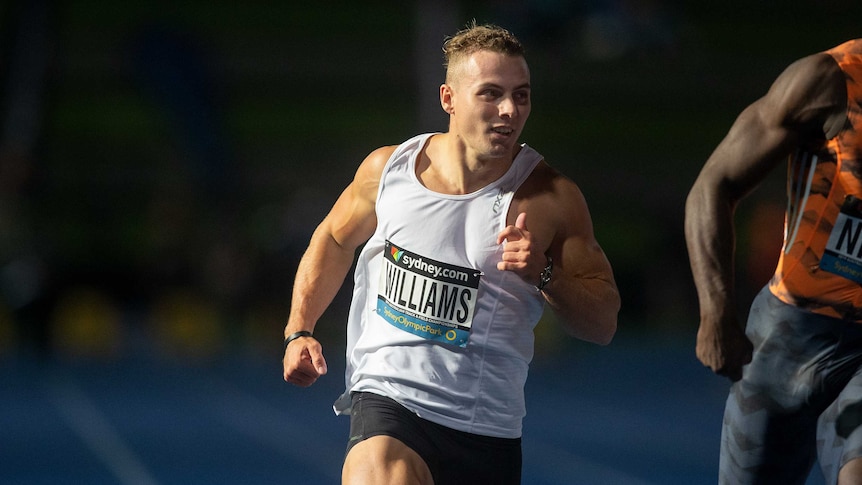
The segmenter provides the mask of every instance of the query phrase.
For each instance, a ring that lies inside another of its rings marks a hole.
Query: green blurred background
[[[443,76],[440,43],[472,18],[509,27],[526,44],[533,77],[533,113],[522,138],[581,186],[590,204],[597,236],[613,265],[622,295],[621,332],[692,336],[698,313],[682,234],[683,200],[699,169],[741,109],[764,92],[787,63],[859,35],[862,4],[848,1],[724,2],[640,1],[439,1],[367,2],[6,0],[0,10],[0,354],[109,360],[142,353],[191,362],[209,362],[237,352],[278,362],[295,266],[312,232],[367,153],[381,145],[396,144],[417,133],[447,129],[436,93]],[[739,278],[743,305],[770,275],[781,239],[782,173],[781,169],[739,210]],[[327,344],[342,342],[349,283],[317,329]],[[539,326],[539,356],[561,350],[555,325]]]

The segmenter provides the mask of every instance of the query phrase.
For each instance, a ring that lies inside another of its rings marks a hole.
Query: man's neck
[[[487,159],[481,158],[472,153],[450,134],[433,135],[418,157],[416,171],[419,179],[429,190],[451,195],[460,195],[475,192],[502,177],[511,168],[513,156]]]

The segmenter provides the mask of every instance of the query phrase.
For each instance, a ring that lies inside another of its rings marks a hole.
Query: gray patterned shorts
[[[819,459],[827,483],[836,483],[839,469],[849,460],[862,456],[862,329],[862,325],[807,312],[781,301],[764,288],[753,302],[745,332],[755,347],[752,362],[744,368],[743,378],[732,385],[726,405],[722,430],[719,483],[724,484],[804,484],[815,460]]]

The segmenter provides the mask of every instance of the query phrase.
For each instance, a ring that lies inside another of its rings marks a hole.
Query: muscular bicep
[[[759,184],[774,167],[788,155],[796,138],[795,133],[781,122],[780,117],[773,111],[767,98],[763,98],[746,108],[738,117],[725,137],[710,156],[703,168],[699,177],[700,181],[723,186],[730,198],[736,200],[745,196]]]
[[[765,96],[751,104],[741,112],[724,138],[709,158],[700,175],[699,182],[721,185],[727,196],[734,200],[743,197],[761,182],[770,170],[787,157],[801,143],[833,136],[846,117],[846,88],[841,71],[831,56],[820,54],[802,59],[792,64],[776,79]]]
[[[384,147],[371,153],[360,165],[352,181],[341,194],[328,214],[318,228],[318,232],[329,237],[342,248],[353,250],[369,239],[375,230],[377,221],[375,211],[377,192],[383,168],[395,147]]]
[[[555,274],[564,273],[573,277],[595,275],[610,276],[610,267],[594,235],[592,220],[585,198],[578,185],[544,162],[536,168],[531,176],[519,190],[509,216],[509,224],[514,224],[516,216],[521,212],[527,212],[527,225],[540,249],[553,258]]]
[[[549,252],[559,264],[561,270],[570,275],[580,278],[599,279],[613,281],[611,267],[599,243],[595,238],[592,220],[585,198],[575,184],[568,185],[561,190],[568,210],[563,212],[557,225],[558,229],[552,241]]]

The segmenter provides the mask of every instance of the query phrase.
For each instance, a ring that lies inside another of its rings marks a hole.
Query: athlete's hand
[[[746,336],[743,328],[735,321],[723,323],[702,321],[697,333],[696,354],[699,360],[717,374],[726,377],[735,382],[741,379],[743,366],[749,363],[752,358],[753,347],[751,342]]]
[[[309,387],[321,376],[327,374],[327,367],[320,343],[312,337],[300,337],[290,342],[287,347],[283,359],[283,376],[285,381],[301,387]]]
[[[503,244],[503,252],[501,260],[497,264],[497,268],[502,271],[511,271],[517,274],[528,283],[538,284],[540,275],[548,260],[543,253],[536,248],[531,233],[527,230],[526,221],[526,213],[521,212],[518,216],[514,225],[509,225],[500,232],[497,239],[497,244]]]

